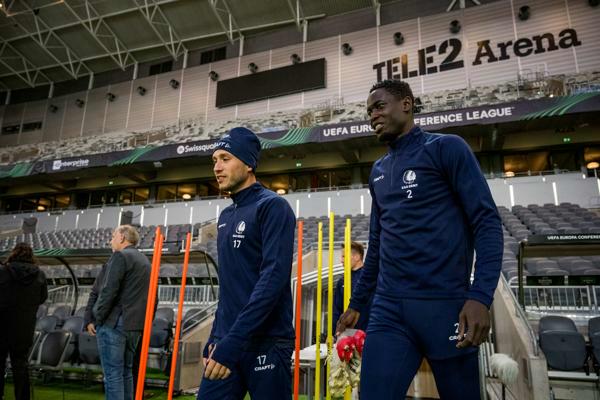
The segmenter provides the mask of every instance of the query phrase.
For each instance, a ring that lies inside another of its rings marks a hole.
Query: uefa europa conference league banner
[[[583,93],[577,95],[507,103],[456,110],[451,110],[415,115],[415,123],[421,125],[426,131],[435,131],[445,128],[470,125],[480,125],[542,118],[567,114],[600,111],[600,93]],[[150,162],[183,157],[202,156],[211,156],[219,140],[206,140],[174,144],[157,147],[148,146],[131,150],[77,157],[72,157],[56,160],[32,162],[0,167],[0,178],[14,178],[38,174],[72,171],[84,168],[119,166],[140,162]],[[259,134],[263,149],[307,143],[321,143],[369,136],[374,133],[368,121],[360,121],[264,133]]]

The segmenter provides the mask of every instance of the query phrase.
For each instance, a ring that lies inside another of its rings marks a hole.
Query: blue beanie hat
[[[232,129],[216,143],[215,151],[220,150],[224,150],[232,154],[254,170],[256,169],[258,163],[261,146],[259,139],[251,130],[243,127],[237,127]]]

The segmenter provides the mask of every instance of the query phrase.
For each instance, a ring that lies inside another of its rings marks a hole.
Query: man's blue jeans
[[[113,328],[101,325],[97,327],[97,339],[100,357],[104,375],[105,391],[105,400],[131,400],[134,398],[133,387],[132,366],[136,349],[141,333],[140,331],[123,331],[120,326]]]

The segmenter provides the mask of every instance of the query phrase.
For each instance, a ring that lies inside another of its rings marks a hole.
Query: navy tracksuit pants
[[[225,380],[209,380],[203,377],[196,400],[243,400],[247,392],[253,400],[259,400],[290,399],[292,394],[292,384],[291,357],[294,350],[294,342],[290,340],[270,341],[250,345],[243,355],[241,360],[232,371],[231,375]]]
[[[464,304],[465,299],[454,299],[432,300],[414,299],[392,300],[376,295],[372,306],[363,356],[361,372],[361,400],[392,400],[403,399],[423,359],[427,359],[432,369],[441,400],[480,400],[478,357],[478,349],[473,347],[465,349],[456,349],[458,330],[458,316]]]

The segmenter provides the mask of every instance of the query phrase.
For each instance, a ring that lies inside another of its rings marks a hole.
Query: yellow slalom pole
[[[351,292],[351,226],[351,220],[347,218],[346,223],[345,233],[344,258],[344,311],[347,310],[350,302]],[[346,400],[351,400],[351,388],[347,386],[344,398]]]
[[[318,227],[318,250],[317,281],[316,325],[316,352],[315,375],[315,400],[320,400],[320,391],[321,357],[320,352],[321,334],[322,304],[322,269],[323,243],[322,222],[319,222]]]
[[[329,216],[329,245],[328,276],[328,309],[327,313],[328,317],[327,336],[327,347],[328,357],[331,356],[333,344],[333,324],[338,322],[333,320],[333,296],[334,292],[333,271],[334,249],[333,250],[334,232],[334,215],[332,211]],[[331,394],[329,385],[326,385],[326,400],[331,400]],[[326,373],[328,379],[331,373],[330,367],[330,363],[327,362]]]

